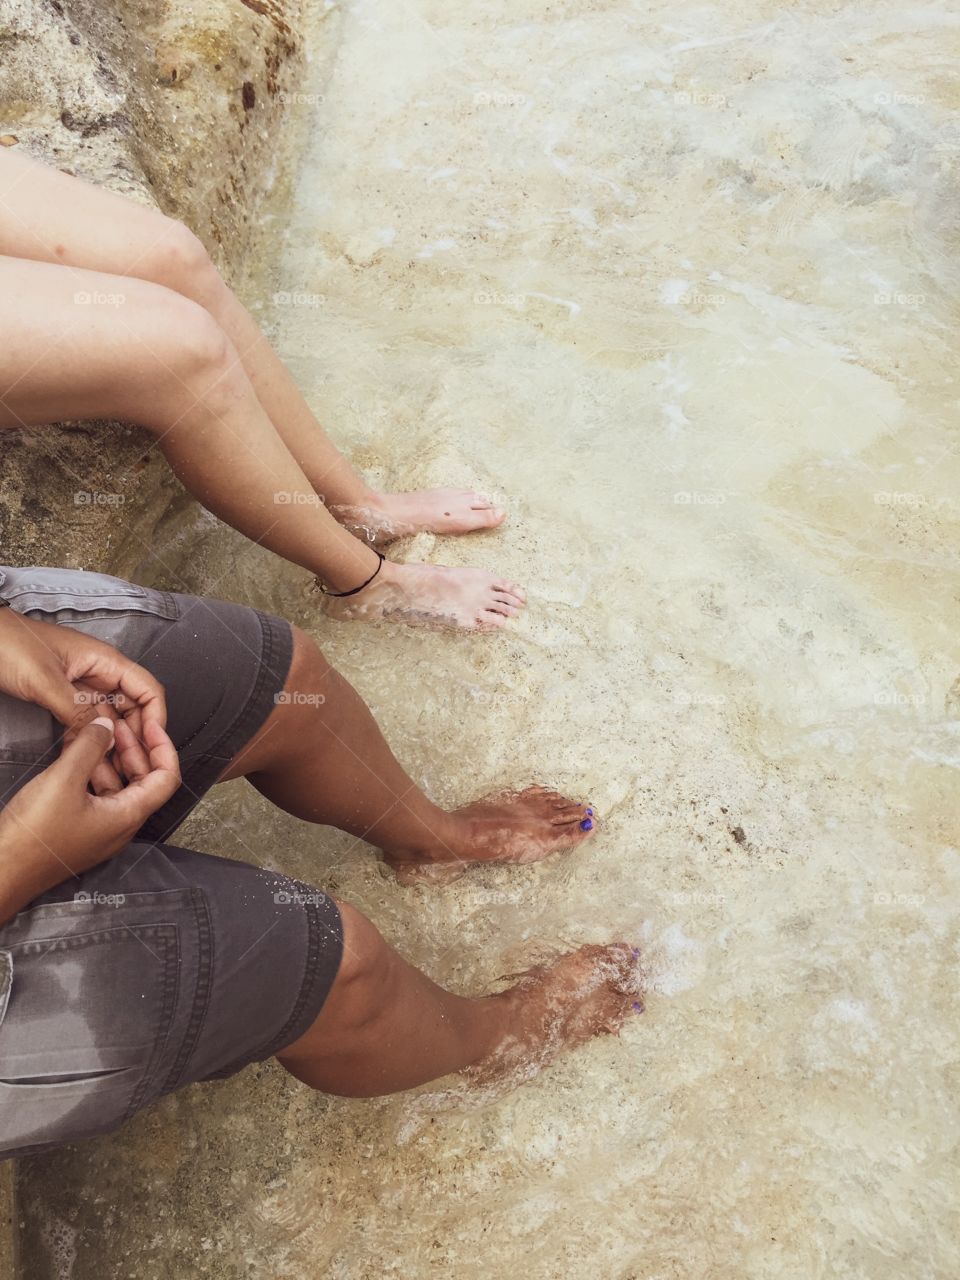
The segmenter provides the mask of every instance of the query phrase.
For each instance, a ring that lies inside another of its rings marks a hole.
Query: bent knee
[[[248,380],[240,357],[231,340],[215,319],[202,305],[164,288],[156,289],[153,320],[154,337],[146,344],[167,376],[213,413],[222,413],[247,390]]]
[[[333,669],[314,640],[299,627],[292,625],[293,647],[290,669],[285,685],[286,691],[299,690],[307,691],[314,688],[324,681]]]
[[[211,293],[222,281],[203,243],[195,233],[181,221],[159,214],[156,241],[140,260],[138,274],[203,304],[208,301]]]

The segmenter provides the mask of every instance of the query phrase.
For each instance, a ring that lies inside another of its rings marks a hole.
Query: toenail
[[[641,1003],[635,1001],[632,1005],[633,1010],[638,1013],[642,1013],[645,1009]]]
[[[579,825],[581,830],[586,831],[592,830],[594,824],[590,818],[584,818]]]
[[[639,958],[640,954],[639,948],[635,947],[631,947],[631,951],[634,957],[635,958]]]
[[[592,807],[588,807],[586,810],[586,816],[592,818],[594,815],[594,811]]]

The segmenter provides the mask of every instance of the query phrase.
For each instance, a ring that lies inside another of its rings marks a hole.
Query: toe
[[[507,601],[495,600],[487,607],[488,611],[500,614],[506,617],[512,617],[518,615],[520,611],[519,607]]]
[[[526,603],[526,593],[522,587],[518,584],[504,580],[493,583],[494,590],[503,595],[514,598],[516,602],[522,605]]]
[[[477,629],[487,631],[496,630],[502,628],[508,619],[505,615],[495,612],[490,609],[485,609],[478,613],[475,620]]]

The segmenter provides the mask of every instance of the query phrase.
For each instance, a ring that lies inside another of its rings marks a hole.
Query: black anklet
[[[342,592],[335,592],[328,590],[318,577],[316,580],[316,584],[319,591],[323,594],[331,597],[340,598],[344,598],[354,596],[369,586],[381,571],[385,558],[383,554],[378,551],[375,551],[379,559],[378,566],[370,577],[363,583],[359,586],[350,590]]]

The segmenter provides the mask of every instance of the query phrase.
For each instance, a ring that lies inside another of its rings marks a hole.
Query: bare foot
[[[489,1000],[504,1002],[502,1033],[492,1052],[462,1072],[472,1083],[483,1085],[503,1081],[518,1084],[534,1076],[559,1053],[579,1046],[595,1036],[617,1033],[631,1013],[642,1012],[642,972],[638,950],[624,942],[604,946],[586,945],[548,965],[540,966],[521,975],[517,985]]]
[[[505,512],[483,495],[468,489],[437,489],[398,494],[375,494],[368,505],[330,507],[332,514],[346,527],[372,545],[381,546],[399,538],[422,532],[451,535],[464,534],[496,527],[505,519]]]
[[[596,823],[593,809],[540,786],[533,786],[519,793],[507,791],[496,793],[446,815],[448,826],[439,832],[435,847],[423,850],[384,850],[384,861],[392,868],[400,882],[406,884],[421,882],[448,883],[462,876],[472,863],[485,862],[522,864],[540,860],[563,849],[577,845],[588,839]]]
[[[394,621],[431,628],[476,631],[492,631],[503,627],[510,618],[516,616],[527,602],[525,592],[516,584],[483,570],[418,564],[400,564],[386,560],[374,581],[355,596],[342,599],[332,596],[324,597],[327,615],[339,620]]]

